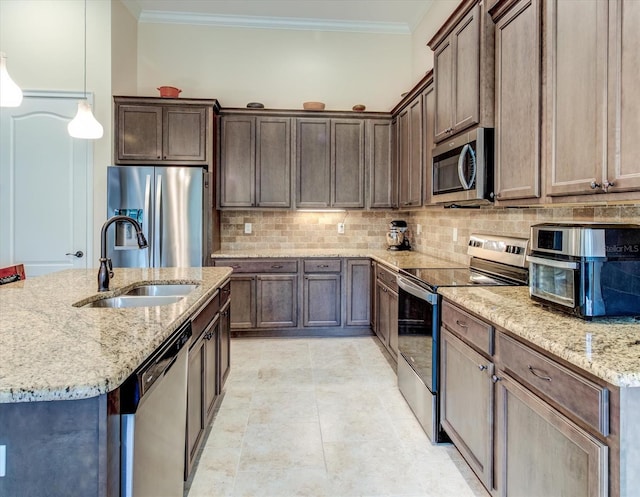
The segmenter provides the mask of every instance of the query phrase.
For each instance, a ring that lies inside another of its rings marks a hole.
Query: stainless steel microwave
[[[432,176],[432,200],[436,203],[442,203],[450,205],[475,203],[479,204],[491,202],[494,196],[493,175],[493,128],[475,128],[439,145],[433,149]]]

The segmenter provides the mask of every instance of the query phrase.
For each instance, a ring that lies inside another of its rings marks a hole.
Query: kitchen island
[[[96,270],[68,270],[22,281],[0,287],[0,445],[6,447],[6,476],[0,477],[0,495],[51,495],[105,496],[118,494],[119,478],[119,435],[117,398],[109,396],[168,338],[198,311],[227,280],[231,272],[229,268],[117,268],[109,292],[97,293]],[[94,301],[120,295],[143,284],[190,284],[198,286],[177,302],[153,307],[113,308],[82,307]]]

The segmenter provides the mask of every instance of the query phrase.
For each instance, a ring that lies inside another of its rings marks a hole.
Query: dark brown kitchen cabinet
[[[366,135],[368,156],[366,160],[369,170],[369,196],[368,207],[373,208],[392,208],[397,207],[397,163],[394,158],[395,144],[395,121],[389,120],[375,120],[367,120],[367,128]]]
[[[256,328],[284,328],[297,326],[297,286],[298,278],[297,274],[280,275],[276,274],[261,274],[256,276],[257,286],[256,311]]]
[[[369,259],[346,259],[346,326],[369,326],[371,319],[371,310],[370,306],[371,298],[371,268]]]
[[[548,145],[545,152],[546,192],[554,201],[565,202],[567,196],[582,195],[575,200],[582,202],[610,200],[618,198],[638,198],[637,194],[623,194],[640,189],[640,166],[637,158],[640,151],[638,115],[640,111],[640,101],[637,90],[637,55],[640,48],[640,35],[636,24],[640,19],[640,4],[632,0],[618,0],[607,2],[572,2],[547,0],[544,4],[545,39],[543,57],[547,79],[545,101],[544,143]],[[600,195],[586,196],[592,194],[608,194],[604,198]]]
[[[219,389],[219,393],[221,393],[223,389],[231,367],[230,351],[231,329],[231,304],[228,300],[227,303],[223,305],[220,311],[219,338],[219,356],[218,360],[219,364],[219,379],[218,383]]]
[[[432,81],[422,92],[421,96],[422,108],[422,138],[424,142],[423,150],[422,203],[427,206],[431,201],[432,191],[432,165],[434,141],[434,134],[433,132],[435,120],[435,90]]]
[[[440,358],[441,389],[440,408],[442,426],[477,475],[488,489],[492,489],[493,465],[493,388],[492,377],[494,366],[492,362],[474,350],[446,329],[442,328]]]
[[[475,0],[464,0],[449,18],[428,44],[434,52],[435,112],[434,138],[437,143],[471,126],[478,124],[493,128],[493,24],[486,13],[486,3]]]
[[[336,327],[341,325],[341,304],[342,300],[341,289],[341,274],[342,268],[341,259],[304,259],[303,289],[303,326],[308,327]]]
[[[218,103],[214,100],[186,99],[164,99],[148,97],[123,97],[115,96],[114,100],[115,104],[115,151],[114,156],[116,164],[147,164],[170,163],[178,165],[195,165],[208,167],[213,159],[213,112]]]
[[[225,114],[221,118],[220,157],[220,192],[219,207],[224,208],[266,207],[283,208],[291,208],[291,118]]]
[[[490,13],[496,23],[495,32],[496,99],[495,122],[495,182],[496,200],[500,202],[517,199],[535,199],[540,197],[541,147],[540,111],[542,82],[541,69],[541,5],[539,0],[513,0],[500,2]]]
[[[400,208],[422,206],[423,142],[423,129],[422,106],[420,94],[398,115],[398,149],[399,165],[398,170],[399,196],[398,203]]]
[[[379,264],[376,264],[376,271],[375,305],[376,311],[376,323],[375,332],[380,340],[390,353],[393,359],[397,361],[398,349],[398,291],[395,273]]]
[[[233,329],[250,329],[256,327],[256,281],[254,275],[233,275],[231,279],[231,292],[233,296],[231,303],[231,325]]]
[[[365,128],[363,120],[343,119],[296,118],[296,206],[300,208],[364,208],[364,171],[365,159],[364,138]]]

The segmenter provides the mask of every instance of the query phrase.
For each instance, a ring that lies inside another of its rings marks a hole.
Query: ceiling
[[[435,0],[122,0],[127,7],[141,23],[172,23],[279,29],[297,29],[337,31],[374,32],[379,33],[410,34],[422,19]]]

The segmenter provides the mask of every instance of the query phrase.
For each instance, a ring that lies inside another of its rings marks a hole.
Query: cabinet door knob
[[[607,180],[605,180],[601,187],[604,193],[607,193],[609,188],[615,186],[615,184],[614,182],[610,182]]]
[[[601,187],[602,186],[601,184],[594,181],[593,180],[590,184],[590,188],[594,190]]]
[[[496,382],[501,381],[501,378],[497,376],[494,373],[491,378],[493,383],[498,383]]]
[[[481,371],[483,371],[488,369],[488,366],[481,364],[482,365],[478,365],[478,369]]]

